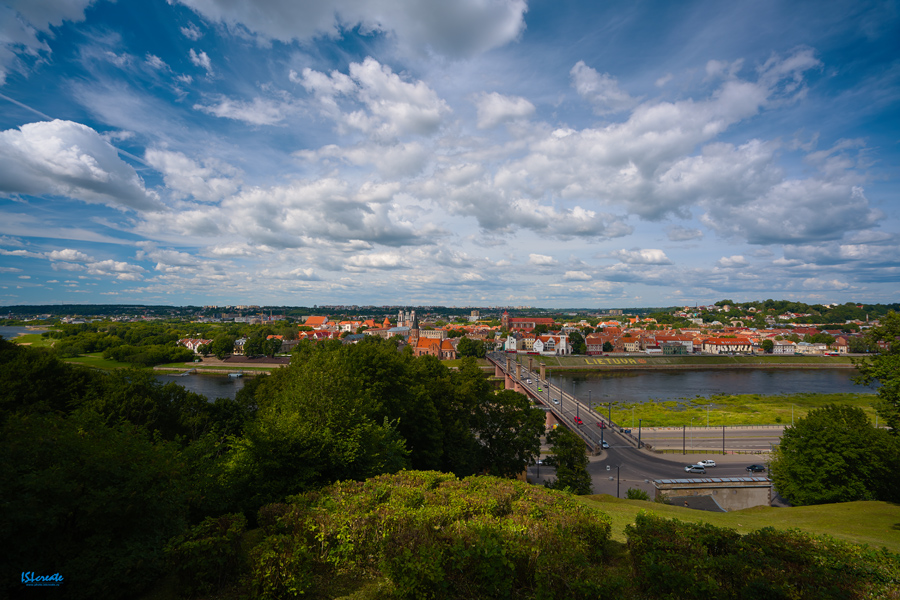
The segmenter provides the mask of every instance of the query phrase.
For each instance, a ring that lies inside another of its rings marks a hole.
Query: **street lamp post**
[[[792,428],[794,425],[794,404],[792,404]]]
[[[709,417],[710,405],[707,405],[707,429],[709,426]]]
[[[692,424],[693,420],[697,417],[692,417],[691,420],[691,426],[692,430],[691,441],[692,453],[694,452],[693,437],[693,431]]]
[[[580,405],[577,400],[575,396],[575,383],[574,378],[572,383],[573,389],[573,393],[572,391],[573,401],[576,406],[576,417],[579,417],[580,415],[579,411]]]

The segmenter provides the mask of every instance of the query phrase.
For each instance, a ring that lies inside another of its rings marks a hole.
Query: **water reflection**
[[[234,399],[238,390],[243,389],[245,378],[232,378],[225,375],[191,374],[182,376],[162,375],[156,375],[156,379],[164,384],[173,383],[181,385],[190,391],[204,395],[210,400],[218,398],[225,398]]]
[[[765,369],[725,370],[717,369],[692,371],[619,371],[607,373],[563,373],[553,374],[554,384],[562,383],[562,388],[567,392],[573,392],[578,397],[587,400],[589,396],[595,402],[609,402],[632,403],[649,401],[681,401],[693,399],[697,397],[706,398],[719,394],[743,394],[776,395],[807,393],[874,393],[875,387],[858,386],[851,380],[858,372],[854,369]]]

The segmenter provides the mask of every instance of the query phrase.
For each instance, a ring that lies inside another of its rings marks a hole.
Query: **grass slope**
[[[612,540],[625,542],[625,526],[634,522],[635,517],[640,510],[648,510],[666,518],[675,518],[688,522],[706,522],[715,526],[731,528],[743,534],[766,527],[781,529],[797,529],[817,535],[829,535],[835,538],[857,544],[865,544],[878,548],[884,547],[893,552],[900,553],[900,505],[885,502],[867,501],[787,508],[759,507],[726,513],[714,513],[644,501],[618,499],[608,495],[595,495],[582,498],[586,503],[610,515],[612,519]]]

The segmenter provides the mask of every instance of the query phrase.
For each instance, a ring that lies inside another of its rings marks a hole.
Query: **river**
[[[43,333],[47,329],[30,329],[24,326],[0,326],[0,335],[5,339],[10,340],[21,335],[26,334]]]
[[[190,391],[201,394],[212,400],[220,397],[234,399],[238,390],[243,389],[245,377],[233,378],[224,375],[193,374],[184,376],[156,375],[156,379],[164,384],[175,382]]]
[[[616,401],[622,403],[644,402],[648,400],[661,401],[681,401],[698,397],[707,398],[717,394],[743,394],[780,395],[802,393],[874,393],[877,388],[855,385],[851,379],[858,373],[855,369],[743,369],[737,370],[712,369],[683,371],[671,370],[647,371],[618,371],[611,373],[551,373],[553,385],[559,385],[561,381],[564,392],[573,393],[577,397],[602,402]]]
[[[622,403],[644,402],[651,399],[657,401],[678,401],[698,397],[708,398],[716,394],[747,394],[776,395],[802,393],[874,393],[876,388],[854,385],[851,378],[857,373],[852,369],[752,369],[732,370],[713,369],[696,371],[621,371],[605,374],[552,374],[554,385],[559,385],[561,378],[564,391],[571,393],[573,388],[576,396],[585,400],[589,397],[596,402],[616,401]],[[164,383],[175,382],[194,392],[201,393],[212,399],[218,397],[234,398],[237,391],[243,387],[244,379],[213,375],[189,375],[181,377],[158,375],[157,379]]]

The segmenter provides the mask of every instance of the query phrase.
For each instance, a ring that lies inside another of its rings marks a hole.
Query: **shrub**
[[[584,505],[571,495],[535,487],[522,482],[492,477],[472,477],[461,480],[452,475],[433,472],[404,471],[359,482],[340,482],[318,492],[296,496],[286,505],[271,505],[260,511],[260,522],[270,535],[253,558],[251,589],[269,599],[299,593],[328,596],[332,578],[321,577],[321,573],[332,573],[337,581],[348,576],[387,580],[395,598],[546,598],[597,597],[604,581],[604,559],[611,526],[609,517]],[[301,580],[294,572],[302,563],[317,576]]]
[[[210,517],[183,535],[173,539],[166,549],[170,564],[177,576],[179,589],[182,594],[189,596],[206,594],[236,580],[244,569],[246,560],[241,549],[241,540],[247,524],[246,518],[241,514],[227,514],[216,518]]]
[[[315,589],[317,576],[321,577],[326,566],[319,561],[310,548],[302,541],[287,535],[276,535],[265,538],[251,553],[251,561],[250,584],[253,597],[263,600],[277,600],[302,596]]]
[[[629,488],[626,493],[626,499],[635,500],[639,500],[650,501],[651,499],[648,493],[642,489],[636,488]]]
[[[794,600],[847,599],[893,597],[900,588],[900,557],[885,550],[876,551],[823,536],[814,536],[794,530],[783,531],[767,528],[753,532],[742,537],[736,531],[704,524],[691,524],[660,518],[641,511],[633,525],[626,528],[633,567],[642,591],[649,597],[696,599],[720,598],[737,600],[790,598]]]

